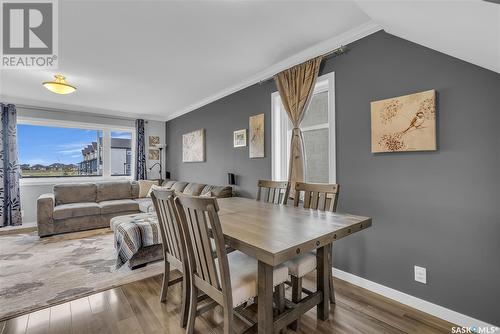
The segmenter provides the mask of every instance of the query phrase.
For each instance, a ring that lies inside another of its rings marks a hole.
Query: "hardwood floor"
[[[139,334],[160,333],[185,333],[179,325],[180,305],[180,284],[169,288],[166,305],[159,302],[159,295],[161,288],[161,276],[156,276],[72,301],[28,314],[0,323],[0,334],[25,333],[85,333],[135,333]],[[315,333],[417,333],[421,334],[434,333],[450,333],[452,324],[383,297],[340,280],[335,279],[336,297],[336,305],[332,305],[330,319],[324,322],[316,320],[316,312],[314,308],[302,317],[298,332],[310,334]],[[195,330],[199,333],[221,333],[223,328],[221,309],[217,308],[197,318]],[[314,288],[315,277],[311,276],[304,279],[304,287]],[[291,294],[291,289],[287,289],[287,294]],[[288,333],[295,333],[289,329]]]

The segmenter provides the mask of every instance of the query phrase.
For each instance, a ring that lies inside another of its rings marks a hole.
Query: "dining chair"
[[[190,285],[189,314],[187,328],[187,333],[193,333],[196,316],[205,311],[205,307],[198,308],[196,297],[201,290],[217,304],[223,307],[224,323],[224,333],[229,334],[234,330],[234,316],[238,317],[251,326],[255,325],[244,316],[239,314],[235,309],[254,299],[257,295],[257,260],[239,251],[235,251],[228,254],[225,247],[222,229],[218,214],[219,208],[216,198],[198,197],[189,196],[180,194],[175,198],[175,202],[182,230],[181,237],[185,238],[185,246],[184,251],[189,263]],[[288,279],[288,269],[284,266],[274,267],[273,276],[273,283],[275,287],[281,285]],[[215,245],[215,256],[211,246]],[[210,238],[215,239],[214,243],[210,242]]]
[[[297,182],[295,188],[297,196],[294,199],[294,206],[298,206],[301,195],[303,192],[303,207],[307,209],[336,212],[340,187],[338,184],[308,183]]]
[[[175,209],[174,199],[174,191],[170,190],[154,188],[151,193],[152,201],[156,211],[162,242],[164,261],[164,272],[160,299],[161,303],[166,301],[168,287],[179,282],[183,282],[182,287],[181,325],[186,328],[188,317],[188,311],[189,277],[186,273],[184,263],[182,250],[184,247],[181,243],[179,224],[178,223],[178,215]],[[170,280],[170,269],[177,269],[183,275],[176,279]]]
[[[295,186],[296,191],[294,201],[294,206],[298,208],[301,197],[303,201],[303,208],[308,209],[335,212],[337,207],[340,186],[337,184],[331,184],[309,183],[297,182]],[[302,288],[302,278],[309,273],[316,270],[316,256],[315,252],[309,252],[293,259],[286,263],[288,267],[291,276],[292,290],[292,302],[296,302],[300,301],[303,292],[309,292]],[[330,284],[330,294],[329,298],[331,303],[335,303],[335,296],[333,282],[333,276],[330,274],[329,286]],[[331,252],[328,252],[328,256],[332,256]]]
[[[259,180],[258,183],[257,201],[264,201],[270,203],[278,204],[282,204],[286,205],[288,200],[289,192],[289,182],[285,181],[277,181],[263,180]]]

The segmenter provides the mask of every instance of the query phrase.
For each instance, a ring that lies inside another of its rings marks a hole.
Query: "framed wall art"
[[[150,160],[160,160],[160,151],[157,149],[149,149],[148,158]]]
[[[247,131],[246,129],[242,129],[233,132],[233,147],[246,147],[247,143]]]
[[[182,156],[183,162],[201,162],[205,161],[205,133],[204,129],[200,129],[182,135]]]
[[[160,144],[160,137],[158,136],[149,136],[149,147],[154,147]]]
[[[436,90],[430,90],[413,94],[377,101],[371,102],[371,147],[372,153],[391,152],[426,151],[432,151],[437,149],[436,144]]]
[[[264,114],[258,114],[260,115],[251,116],[249,119],[249,158],[262,158],[265,156],[264,153],[265,136],[264,131]]]

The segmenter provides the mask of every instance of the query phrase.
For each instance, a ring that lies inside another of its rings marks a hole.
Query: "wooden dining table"
[[[326,255],[331,251],[332,242],[370,227],[372,223],[371,218],[353,215],[328,212],[306,209],[298,207],[279,205],[238,197],[218,199],[219,209],[219,215],[226,244],[230,247],[240,251],[258,260],[258,333],[275,333],[299,318],[304,313],[313,307],[317,305],[317,319],[326,321],[329,317],[329,277],[332,273],[331,256]],[[317,291],[310,294],[292,307],[277,316],[273,316],[273,268],[297,256],[316,250],[317,264]]]

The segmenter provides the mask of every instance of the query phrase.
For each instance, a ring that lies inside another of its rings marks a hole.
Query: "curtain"
[[[136,157],[135,180],[142,180],[147,179],[146,163],[145,146],[145,134],[144,127],[145,121],[142,119],[136,119]]]
[[[18,161],[17,138],[17,115],[15,106],[11,104],[6,104],[0,103],[1,115],[0,144],[0,227],[22,225],[19,185],[20,169]]]
[[[293,126],[290,147],[290,155],[288,179],[291,186],[290,196],[294,196],[295,183],[304,181],[305,175],[305,153],[302,133],[299,126],[303,119],[311,99],[315,84],[317,78],[322,57],[317,57],[279,73],[274,76],[275,81],[284,107],[289,119]]]

